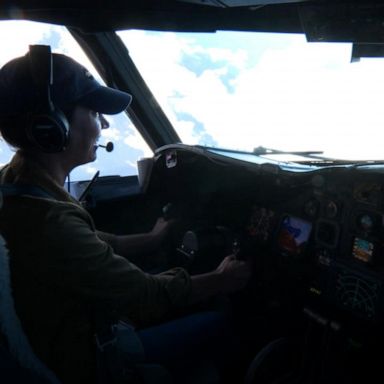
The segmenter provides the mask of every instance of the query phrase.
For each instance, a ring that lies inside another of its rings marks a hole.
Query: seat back
[[[19,366],[36,374],[34,375],[42,378],[42,382],[54,384],[60,384],[54,373],[47,368],[38,358],[33,351],[27,338],[23,330],[19,319],[16,313],[11,287],[9,260],[8,252],[4,238],[0,234],[0,331],[4,338],[11,356]],[[2,347],[2,355],[5,356],[5,348]],[[0,379],[2,383],[4,380]]]

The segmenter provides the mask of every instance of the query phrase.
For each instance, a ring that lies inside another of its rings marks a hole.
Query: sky
[[[322,150],[326,156],[350,159],[384,158],[381,140],[384,127],[384,115],[382,109],[384,82],[384,59],[364,59],[357,63],[351,63],[351,44],[307,43],[304,35],[281,35],[273,34],[220,32],[200,35],[165,33],[151,33],[140,31],[124,31],[119,33],[127,46],[131,55],[184,142],[191,144],[203,144],[250,151],[259,146],[284,150]]]
[[[258,146],[283,150],[322,150],[325,156],[350,159],[384,159],[381,141],[384,124],[382,109],[382,94],[384,87],[384,63],[382,59],[370,59],[351,64],[351,44],[307,43],[304,35],[284,35],[253,33],[223,32],[204,34],[133,31],[118,32],[155,97],[162,107],[184,143],[251,151]],[[137,173],[137,160],[153,154],[124,113],[109,118],[111,128],[103,131],[103,141],[114,141],[115,149],[111,154],[99,149],[97,161],[77,169],[70,174],[73,180],[90,179],[98,169],[102,175],[128,175]],[[0,21],[0,66],[12,58],[24,54],[32,43],[51,44],[54,51],[70,55],[87,67],[97,77],[96,72],[76,42],[63,27],[20,21]],[[5,143],[0,143],[0,163],[5,164],[13,153]]]

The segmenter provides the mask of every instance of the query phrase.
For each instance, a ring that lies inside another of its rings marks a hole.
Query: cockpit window
[[[339,159],[354,160],[384,160],[384,151],[381,138],[384,130],[384,115],[382,107],[384,99],[384,59],[362,59],[357,62],[351,62],[352,44],[342,43],[308,43],[304,35],[229,32],[207,33],[203,34],[135,31],[122,31],[118,33],[126,45],[134,61],[184,143],[239,150],[251,151],[259,147],[276,149],[282,151],[321,151],[323,156]]]
[[[114,152],[108,153],[103,149],[98,149],[98,157],[96,161],[77,168],[71,172],[71,181],[88,180],[99,170],[100,176],[117,175],[124,176],[138,174],[136,161],[140,158],[150,156],[152,152],[125,113],[112,116],[106,116],[111,125],[109,129],[102,130],[102,137],[98,144],[105,144],[110,141],[114,143]],[[27,52],[29,44],[44,44],[51,45],[52,51],[69,55],[89,69],[98,80],[102,82],[96,71],[78,44],[73,38],[65,27],[40,23],[24,21],[0,21],[0,40],[1,44],[0,55],[0,67],[12,58],[23,55]],[[0,165],[7,163],[13,155],[13,151],[4,141],[0,141]]]

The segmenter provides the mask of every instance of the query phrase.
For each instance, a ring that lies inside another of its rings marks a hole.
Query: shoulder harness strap
[[[0,191],[4,197],[13,196],[29,196],[38,197],[42,198],[55,199],[53,196],[40,187],[34,185],[20,184],[2,184],[0,187]]]

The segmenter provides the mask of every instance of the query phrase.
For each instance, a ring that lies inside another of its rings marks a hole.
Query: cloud
[[[1,48],[0,53],[0,66],[1,66],[8,61],[16,57],[24,55],[28,50],[29,43],[37,43],[43,40],[43,39],[49,32],[46,25],[41,23],[13,21],[1,21],[0,24]]]
[[[173,125],[176,129],[179,134],[182,141],[182,142],[187,143],[192,143],[198,141],[195,139],[197,139],[196,135],[194,133],[194,128],[195,124],[193,121],[179,120],[175,119],[173,123]]]
[[[103,138],[109,139],[115,141],[119,141],[121,138],[121,133],[119,129],[118,128],[110,127],[110,128],[103,130],[101,134]]]
[[[184,142],[191,144],[202,144],[203,135],[196,135],[196,123],[182,120],[181,115],[190,115],[204,124],[204,130],[217,141],[219,146],[236,149],[251,150],[259,145],[286,150],[324,150],[326,155],[347,158],[383,158],[384,152],[381,147],[381,131],[384,127],[384,116],[381,112],[382,92],[384,85],[384,73],[381,60],[363,60],[359,63],[350,64],[351,44],[307,43],[302,35],[273,36],[254,34],[254,39],[248,34],[231,35],[218,33],[204,36],[205,45],[198,45],[198,40],[182,34],[168,33],[148,34],[143,31],[123,32],[122,36],[140,70]],[[182,66],[189,56],[196,61],[189,66]],[[211,62],[224,60],[227,66],[213,66]],[[221,38],[230,40],[229,48],[224,48]],[[242,38],[253,49],[245,52]],[[226,85],[224,77],[228,72],[232,68],[231,75]],[[221,44],[221,48],[212,48],[216,43]],[[202,59],[206,59],[206,68],[202,70],[204,63]]]
[[[211,48],[209,50],[209,54],[212,60],[217,61],[224,61],[229,64],[240,69],[245,68],[248,58],[248,53],[243,49],[237,49],[234,46],[233,49]]]
[[[127,160],[124,162],[132,168],[136,169],[136,170],[138,169],[137,162]]]
[[[125,137],[124,141],[122,142],[128,146],[135,149],[141,150],[143,154],[143,157],[151,157],[153,154],[152,150],[149,147],[145,142],[141,136],[137,131],[133,131],[132,133]]]
[[[86,165],[84,169],[85,172],[90,175],[94,175],[97,171],[98,170],[95,166],[87,165]]]

